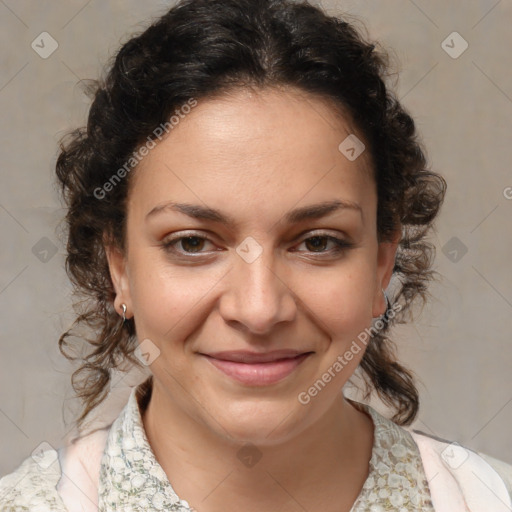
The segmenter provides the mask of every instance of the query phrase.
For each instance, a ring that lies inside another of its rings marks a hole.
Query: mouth
[[[294,350],[278,350],[273,352],[259,353],[244,351],[228,351],[209,354],[199,354],[204,357],[218,370],[240,383],[251,386],[263,386],[277,383],[295,371],[303,361],[313,353],[312,351],[306,352],[302,352]]]

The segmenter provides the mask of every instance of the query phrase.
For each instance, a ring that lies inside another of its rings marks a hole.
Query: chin
[[[270,446],[283,443],[297,435],[306,425],[300,428],[305,419],[307,409],[299,404],[271,403],[265,404],[261,402],[256,403],[249,401],[245,404],[236,403],[231,407],[232,414],[229,416],[230,408],[224,408],[220,415],[218,424],[213,426],[218,430],[219,424],[224,428],[219,433],[231,441],[241,445],[249,443],[259,446]]]

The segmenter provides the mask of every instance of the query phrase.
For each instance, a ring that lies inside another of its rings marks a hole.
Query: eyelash
[[[329,251],[322,251],[318,252],[312,251],[305,251],[315,255],[332,255],[330,256],[336,255],[354,247],[354,243],[323,233],[317,233],[310,237],[303,239],[300,244],[306,243],[305,242],[316,238],[325,239],[334,243],[335,247]],[[189,238],[208,241],[214,243],[207,237],[201,236],[191,233],[174,238],[165,240],[162,244],[164,251],[180,256],[184,257],[199,258],[203,253],[180,252],[173,247],[178,244],[182,240]]]

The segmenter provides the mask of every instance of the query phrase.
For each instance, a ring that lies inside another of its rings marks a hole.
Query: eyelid
[[[315,229],[311,229],[305,230],[298,234],[295,238],[298,239],[306,239],[311,238],[317,236],[324,236],[329,237],[329,236],[337,238],[342,237],[346,238],[348,243],[348,235],[342,232],[338,231],[332,232],[326,229],[317,228]],[[307,234],[309,236],[303,236]]]
[[[171,246],[176,243],[183,239],[188,238],[196,238],[205,240],[213,244],[214,242],[210,236],[211,235],[205,235],[204,232],[193,230],[189,230],[191,231],[186,231],[174,233],[174,234],[164,238],[162,241],[164,248]],[[180,253],[185,255],[194,255],[194,253]],[[204,253],[197,253],[198,256]],[[178,250],[178,254],[180,254]]]
[[[304,240],[318,236],[333,237],[338,238],[342,236],[349,239],[344,240],[348,243],[350,242],[350,238],[345,233],[341,234],[338,232],[333,234],[324,229],[317,228],[312,230],[310,229],[305,230],[293,237],[293,241],[297,242],[300,240]],[[199,230],[187,230],[175,233],[163,239],[162,242],[165,243],[172,241],[180,240],[181,238],[194,237],[205,239],[213,243],[212,237],[206,232]],[[307,234],[309,236],[303,236]]]
[[[316,237],[325,238],[335,244],[335,248],[325,251],[321,251],[317,253],[314,251],[291,251],[294,252],[308,252],[312,254],[318,254],[319,258],[323,255],[332,255],[345,250],[355,247],[356,244],[344,235],[337,234],[335,235],[326,230],[318,229],[306,230],[300,233],[294,240],[295,245],[304,243],[305,241]],[[207,241],[213,244],[215,243],[210,237],[205,235],[203,231],[189,230],[176,233],[169,237],[164,238],[162,242],[163,248],[169,252],[173,252],[179,256],[194,258],[198,258],[215,251],[204,251],[196,253],[190,252],[182,252],[172,247],[181,240],[187,238],[196,238]]]

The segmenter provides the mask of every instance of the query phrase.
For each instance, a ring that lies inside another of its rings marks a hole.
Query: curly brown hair
[[[385,82],[389,77],[389,55],[379,44],[369,42],[354,25],[339,17],[332,17],[309,3],[283,0],[183,0],[157,19],[146,29],[123,44],[113,58],[104,77],[93,81],[93,99],[86,127],[74,130],[61,139],[56,173],[67,211],[66,217],[67,247],[66,270],[73,285],[74,293],[83,299],[73,304],[77,316],[72,326],[59,338],[59,348],[67,359],[78,359],[68,353],[69,337],[77,324],[86,326],[94,332],[92,339],[85,339],[91,348],[71,378],[74,389],[84,408],[75,423],[80,429],[87,415],[107,397],[113,370],[127,363],[143,367],[133,352],[137,346],[134,318],[123,323],[113,306],[115,295],[105,251],[106,243],[125,251],[126,223],[126,202],[136,168],[99,200],[97,192],[131,157],[143,141],[155,140],[155,129],[166,122],[178,107],[191,98],[208,99],[238,88],[288,86],[319,97],[347,112],[367,143],[378,193],[377,228],[379,241],[390,241],[397,232],[402,231],[392,274],[400,285],[391,301],[402,307],[370,340],[360,366],[365,380],[366,398],[375,390],[379,397],[396,411],[392,420],[401,425],[411,424],[419,410],[419,397],[412,372],[397,362],[394,343],[386,334],[392,324],[410,321],[412,308],[418,298],[425,304],[428,283],[435,275],[431,265],[436,248],[425,239],[444,200],[446,181],[427,167],[425,153],[417,135],[414,122]]]

